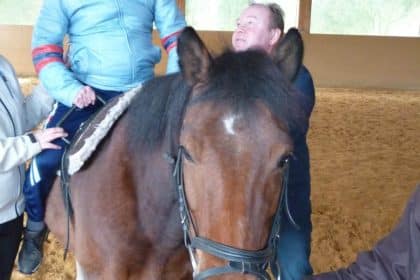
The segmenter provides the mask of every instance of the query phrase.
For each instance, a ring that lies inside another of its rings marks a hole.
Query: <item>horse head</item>
[[[178,49],[182,74],[192,91],[185,113],[180,134],[180,146],[178,155],[177,172],[182,216],[186,237],[186,243],[192,262],[196,279],[203,279],[211,275],[216,276],[228,273],[239,273],[252,274],[260,279],[268,279],[267,266],[273,265],[276,240],[278,236],[282,187],[287,171],[287,160],[293,150],[293,135],[304,129],[307,121],[301,111],[297,95],[290,82],[295,76],[302,62],[303,44],[298,31],[294,29],[287,33],[272,58],[257,49],[236,53],[229,51],[214,59],[192,28],[186,28],[178,40]]]
[[[180,36],[178,46],[182,73],[152,79],[138,89],[131,105],[111,129],[109,137],[103,140],[87,164],[70,179],[73,216],[70,220],[65,214],[59,181],[55,183],[48,202],[47,223],[52,232],[64,243],[70,238],[70,248],[77,260],[78,277],[86,279],[191,279],[191,266],[183,241],[187,246],[194,272],[194,279],[200,280],[213,276],[239,278],[256,276],[268,280],[267,267],[273,263],[280,220],[279,210],[283,183],[287,169],[287,160],[293,150],[293,135],[306,132],[307,120],[298,97],[290,83],[301,63],[302,55],[302,42],[298,32],[294,30],[288,33],[272,58],[258,50],[235,53],[227,51],[216,58],[212,57],[193,29],[187,28]],[[171,158],[178,151],[175,163]],[[176,180],[172,180],[172,170]]]

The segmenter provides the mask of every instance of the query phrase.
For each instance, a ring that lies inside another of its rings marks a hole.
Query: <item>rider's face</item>
[[[270,28],[270,13],[269,9],[262,5],[251,5],[243,11],[237,21],[237,26],[232,37],[232,46],[235,51],[244,51],[251,48],[262,49],[269,53],[278,39],[273,38],[273,32],[278,29]]]

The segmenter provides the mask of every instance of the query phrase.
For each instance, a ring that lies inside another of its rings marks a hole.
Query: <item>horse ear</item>
[[[280,68],[284,74],[290,81],[294,80],[298,71],[302,64],[304,47],[302,38],[299,32],[296,28],[291,28],[281,40],[275,49],[273,55],[275,60]]]
[[[209,68],[212,61],[211,56],[209,52],[202,41],[199,37],[195,30],[191,27],[186,27],[182,32],[178,38],[177,49],[181,71],[184,77],[189,85],[194,85],[198,83],[206,81],[208,76]]]

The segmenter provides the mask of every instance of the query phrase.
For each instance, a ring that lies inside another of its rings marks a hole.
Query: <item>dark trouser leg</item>
[[[23,215],[11,221],[1,224],[0,225],[0,280],[9,280],[13,269],[14,262],[17,252],[18,248],[21,238],[23,227]]]
[[[27,172],[23,190],[25,198],[27,215],[29,220],[35,222],[41,222],[44,220],[45,212],[45,201],[54,182],[63,151],[63,150],[46,150],[34,158],[31,164],[29,171]],[[64,142],[60,139],[61,144],[64,149]]]
[[[45,203],[54,181],[61,162],[62,155],[67,145],[61,138],[53,142],[63,148],[60,150],[45,150],[35,157],[31,164],[30,168],[26,175],[26,179],[24,185],[24,193],[26,204],[26,211],[28,215],[28,220],[36,222],[42,222],[45,215]],[[75,109],[60,125],[68,134],[67,140],[72,140],[77,131],[82,123],[86,121],[97,111],[103,106],[99,101],[92,106],[82,109]],[[65,105],[58,103],[55,108],[49,121],[46,126],[48,128],[57,126],[57,123],[61,121],[63,117],[70,109]],[[119,94],[119,92],[105,91],[101,91],[95,88],[95,92],[99,93],[105,101]]]
[[[59,150],[45,150],[36,156],[33,160],[27,173],[23,189],[26,203],[26,211],[28,219],[21,250],[19,254],[18,263],[20,272],[26,274],[31,274],[35,272],[41,264],[43,257],[43,243],[47,235],[47,230],[44,224],[46,201],[55,180],[57,171],[60,165],[62,155],[67,145],[61,138],[53,142],[63,148]],[[86,121],[95,111],[93,106],[92,108],[83,110],[74,110],[65,120],[61,125],[68,134],[67,139],[71,140],[82,122]],[[69,108],[59,103],[47,125],[47,128],[56,126],[63,116],[68,112]]]
[[[311,275],[313,271],[309,261],[310,253],[312,224],[310,218],[311,214],[310,191],[309,156],[306,144],[297,145],[295,152],[296,158],[291,161],[289,177],[288,195],[288,199],[291,215],[299,227],[299,230],[293,226],[284,213],[283,216],[277,254],[280,267],[282,280],[302,280],[304,276]]]
[[[306,228],[295,229],[288,221],[284,221],[280,236],[278,247],[278,259],[280,266],[282,280],[302,280],[306,275],[310,275],[313,273],[312,268],[309,262],[310,246],[310,231]]]
[[[45,215],[46,202],[54,181],[56,177],[56,173],[60,165],[62,155],[67,145],[61,138],[53,142],[62,147],[62,150],[45,150],[35,157],[26,175],[26,179],[24,185],[24,194],[26,202],[26,211],[28,215],[28,219],[27,228],[25,232],[23,245],[19,255],[19,270],[23,273],[30,274],[36,271],[41,263],[43,256],[43,241],[45,240],[47,231],[44,226],[43,222]],[[83,109],[75,109],[60,125],[68,134],[67,140],[72,140],[81,124],[86,121],[97,111],[103,106],[97,101],[96,104]],[[62,104],[58,103],[47,125],[47,128],[56,126],[63,118],[63,117],[70,109]],[[115,96],[121,93],[117,92],[101,91],[95,89],[106,101]]]

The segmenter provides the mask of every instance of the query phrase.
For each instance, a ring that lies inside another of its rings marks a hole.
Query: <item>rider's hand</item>
[[[55,144],[51,143],[54,140],[58,138],[66,137],[68,135],[67,134],[62,128],[58,127],[52,127],[54,128],[49,128],[41,130],[34,131],[33,134],[36,140],[40,143],[42,150],[47,149],[61,149],[61,147]]]
[[[73,103],[74,103],[75,106],[81,109],[86,107],[95,103],[96,96],[94,90],[88,86],[85,86],[81,88],[81,89],[77,94]]]

